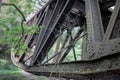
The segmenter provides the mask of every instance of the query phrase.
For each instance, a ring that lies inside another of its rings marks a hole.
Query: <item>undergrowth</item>
[[[21,70],[14,66],[11,61],[6,60],[4,59],[0,59],[0,80],[26,80],[26,77],[23,75],[22,74]]]

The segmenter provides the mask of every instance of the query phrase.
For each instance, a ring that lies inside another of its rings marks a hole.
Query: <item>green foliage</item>
[[[4,6],[1,8],[0,15],[0,31],[2,31],[3,35],[2,39],[0,40],[0,44],[7,44],[12,47],[14,45],[19,41],[21,34],[22,31],[20,26],[21,26],[22,17],[18,11],[16,11],[16,9],[14,7],[10,6]],[[20,69],[16,68],[12,63],[9,59],[9,61],[7,60],[0,59],[0,80],[27,80],[22,74]],[[17,6],[25,15],[26,16],[31,13],[34,8],[33,6],[34,6],[35,1],[29,0],[8,0],[9,2],[7,3],[13,3],[17,5]],[[36,25],[31,25],[31,27],[28,27],[25,23],[24,25],[24,30],[26,31],[24,31],[26,35],[33,34],[38,31],[38,27],[37,29]],[[17,50],[18,49],[21,53],[25,53],[23,52],[28,51],[28,47],[25,43],[24,45],[24,40],[21,40],[19,46],[18,48],[17,46],[16,52]],[[1,54],[5,54],[6,52],[4,53],[0,52],[0,56]],[[7,50],[8,53],[10,53],[10,50]],[[1,46],[0,48],[1,50]],[[7,56],[6,54],[5,56]]]
[[[15,47],[13,46],[18,45],[14,52],[18,54],[18,52],[21,53],[27,53],[28,49],[29,50],[27,45],[25,44],[24,40],[22,40],[19,42],[21,34],[22,31],[20,26],[16,27],[14,27],[7,29],[2,28],[4,29],[2,29],[3,33],[4,34],[2,40],[1,38],[0,43],[4,44],[8,44],[12,46],[10,47]],[[26,35],[34,34],[38,31],[38,27],[34,25],[28,27],[26,24],[24,27],[24,31]]]
[[[26,80],[26,78],[22,75],[21,70],[17,68],[12,64],[11,63],[10,61],[4,59],[0,59],[0,80],[21,80],[20,76],[21,78],[22,76],[22,80]]]
[[[11,45],[16,43],[20,38],[22,31],[20,26],[19,25],[16,27],[9,28],[7,27],[3,27],[2,30],[3,34],[4,34],[2,39],[1,42],[2,43],[6,43]],[[34,25],[30,26],[25,25],[24,27],[24,31],[26,35],[34,34],[35,33],[39,30],[37,26]],[[23,44],[22,42],[21,44]]]
[[[39,32],[38,31],[39,29],[37,25],[33,24],[29,26],[26,24],[24,26],[25,33],[28,35],[34,34]],[[40,27],[42,27],[41,25]]]
[[[9,61],[4,59],[0,59],[0,80],[33,80],[35,79],[27,79],[28,76],[25,76],[20,69],[19,69],[12,64],[11,61]],[[38,79],[36,80],[49,80],[49,79],[43,76],[36,76],[35,80],[37,79],[36,78]]]
[[[16,70],[16,71],[21,71],[18,68],[14,67],[14,65],[11,64],[11,61],[5,60],[5,59],[0,59],[0,71],[2,71],[2,70],[11,70],[11,71],[15,71]],[[9,65],[9,66],[8,65]],[[13,68],[14,67],[14,68]]]
[[[2,72],[7,74],[4,74],[0,76],[0,80],[27,80],[22,74],[23,73],[19,73],[15,71],[13,72],[7,71]],[[23,79],[21,79],[21,78],[22,78]]]
[[[34,7],[36,1],[32,0],[9,0],[10,2],[11,3],[16,4],[21,11],[23,12],[25,16],[27,16],[33,11]],[[16,13],[15,8],[11,8],[14,13]],[[19,15],[18,13],[17,15]]]
[[[11,48],[12,47],[18,43],[19,45],[16,50],[15,52],[18,53],[16,52],[17,50],[20,51],[20,53],[26,52],[28,51],[28,47],[25,43],[24,45],[24,40],[22,40],[19,42],[20,37],[22,32],[21,25],[22,17],[18,11],[13,7],[12,6],[8,7],[4,6],[5,7],[2,7],[0,14],[0,31],[2,31],[3,35],[2,39],[0,40],[0,44],[9,44]],[[26,16],[32,12],[34,8],[35,7],[33,7],[36,1],[30,0],[9,0],[8,4],[9,3],[11,3],[16,5],[25,15]],[[29,28],[26,23],[25,25],[24,23],[24,31],[26,35],[34,34],[34,33],[38,31],[38,27],[35,26],[37,25],[31,25]],[[10,51],[9,49],[8,52]]]

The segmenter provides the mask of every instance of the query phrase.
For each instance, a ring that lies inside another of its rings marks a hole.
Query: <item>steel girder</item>
[[[55,32],[56,28],[58,30],[60,26],[60,24],[62,24],[65,18],[65,16],[70,10],[75,1],[73,0],[74,1],[69,0],[71,1],[68,0],[63,3],[59,3],[62,1],[58,2],[58,5],[57,3],[54,11],[53,16],[50,17],[52,17],[48,23],[48,27],[47,28],[46,26],[47,30],[45,35],[43,34],[40,35],[44,35],[45,39],[44,37],[43,40],[41,41],[43,41],[39,50],[37,53],[37,57],[36,55],[34,59],[33,57],[33,61],[35,62],[36,58],[39,57],[38,60],[40,62],[41,64],[41,62],[44,58],[46,55],[45,56],[46,46],[43,46],[46,44],[51,46],[53,45],[50,45],[50,41],[53,42],[55,42],[54,41],[56,39],[53,39],[54,40],[53,41],[52,41],[51,37],[52,38],[56,37],[55,36],[56,32],[55,34],[56,30]],[[59,9],[61,9],[62,8],[63,6],[63,10],[61,10],[61,11],[58,15]],[[60,4],[64,4],[64,8],[63,5]],[[42,53],[41,51],[42,48]],[[48,45],[47,47],[49,47]],[[60,5],[62,6],[59,6]]]
[[[39,27],[40,25],[44,26],[39,32],[37,36],[35,35],[27,36],[26,42],[31,46],[33,46],[31,44],[35,43],[36,47],[35,51],[32,56],[29,65],[26,65],[23,58],[22,57],[22,61],[17,62],[21,65],[22,63],[22,67],[24,70],[34,74],[48,76],[50,76],[68,78],[72,78],[74,79],[79,78],[79,80],[105,80],[109,78],[111,80],[119,80],[120,78],[119,72],[120,68],[120,62],[119,64],[120,58],[120,54],[119,56],[120,50],[120,40],[119,35],[120,37],[119,30],[119,18],[120,12],[119,14],[120,6],[120,0],[114,0],[116,1],[108,0],[63,0],[65,1],[57,0],[50,0],[42,10],[35,15],[29,22],[28,20],[28,24],[31,25],[31,23],[36,23]],[[78,39],[80,38],[81,34],[82,33],[87,33],[83,37],[83,44],[82,57],[81,55],[82,61],[63,62],[63,61],[69,53],[71,49],[74,49],[75,44]],[[64,31],[64,29],[66,29],[68,34],[69,34],[64,41],[63,46],[60,51],[56,51],[55,55],[43,62],[49,51],[53,45],[57,40],[58,39],[60,34],[59,33],[60,31]],[[67,44],[68,38],[70,34],[70,30],[78,25],[80,26],[78,31],[76,35],[72,38],[67,47],[64,46]],[[51,64],[47,62],[54,58],[58,59],[58,61],[53,61]],[[67,22],[71,22],[70,23],[69,27],[66,28]],[[114,7],[113,12],[110,11],[109,8]],[[74,16],[77,16],[79,20],[77,21]],[[33,38],[33,36],[37,37],[37,41],[35,41],[36,38]],[[57,57],[55,57],[59,55],[61,56]],[[12,61],[15,63],[15,60]],[[14,55],[13,58],[15,57]]]

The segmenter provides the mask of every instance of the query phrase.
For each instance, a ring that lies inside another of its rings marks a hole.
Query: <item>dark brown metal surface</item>
[[[27,58],[27,55],[23,54],[25,59],[21,58],[21,61],[20,61],[16,63],[22,64],[22,66],[24,70],[37,75],[51,76],[56,77],[61,77],[69,79],[88,80],[120,80],[120,26],[120,0],[63,0],[65,1],[59,0],[51,0],[38,13],[29,21],[28,20],[28,25],[35,24],[40,28],[40,26],[43,26],[43,28],[39,30],[38,34],[26,35],[25,42],[26,43],[27,43],[30,50],[34,50],[31,54],[29,51],[28,56]],[[65,62],[65,61],[67,57],[70,53],[72,50],[74,60],[73,61]],[[82,54],[78,53],[76,53],[76,49],[75,48],[76,44],[80,46],[82,46]],[[82,45],[77,43],[80,39],[84,40]],[[51,49],[57,49],[53,51],[55,52],[50,53]],[[80,56],[81,54],[81,59],[77,59],[79,54]],[[13,58],[17,59],[19,57],[13,56]],[[58,46],[55,48],[54,45]],[[15,60],[13,60],[14,62],[15,64]],[[63,37],[63,39],[60,38]]]

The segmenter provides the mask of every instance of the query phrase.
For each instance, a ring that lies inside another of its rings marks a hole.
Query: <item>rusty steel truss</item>
[[[39,28],[39,32],[34,34],[29,35],[25,35],[24,38],[25,43],[27,44],[30,50],[28,54],[24,53],[18,56],[18,55],[13,54],[14,52],[10,53],[14,64],[28,72],[38,75],[48,76],[55,77],[60,77],[69,79],[88,80],[120,80],[120,0],[49,0],[32,19],[27,22],[29,26],[33,24],[37,25]],[[76,49],[75,48],[76,44],[79,45],[78,43],[81,38],[82,40],[82,44],[80,44],[82,47],[82,54],[76,53]],[[71,50],[72,50],[74,60],[72,61],[65,61],[66,57],[70,54]],[[53,53],[49,55],[51,48],[55,49]],[[62,35],[64,38],[61,43],[60,43]],[[78,55],[80,55],[81,59],[79,59]],[[56,43],[56,47],[52,47],[55,45]],[[74,34],[72,33],[75,32]]]

